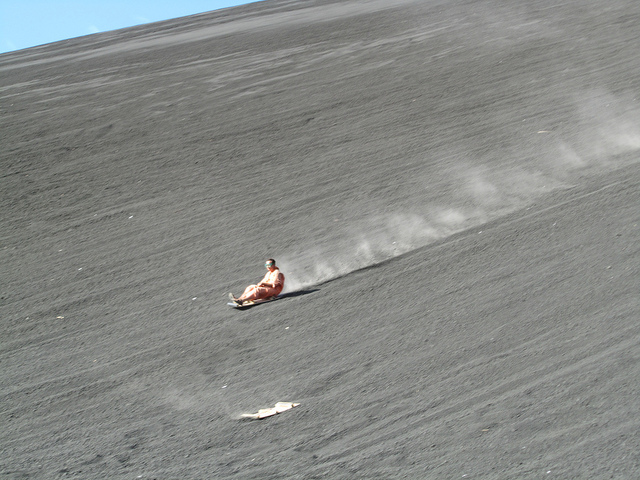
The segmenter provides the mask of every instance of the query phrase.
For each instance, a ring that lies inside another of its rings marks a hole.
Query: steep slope
[[[628,478],[638,471],[639,254],[640,108],[639,6],[633,1],[569,2],[551,7],[546,2],[363,1],[272,1],[48,45],[0,56],[2,203],[0,475],[7,478],[448,478]],[[287,276],[287,295],[280,301],[240,312],[226,307],[226,294],[260,278],[266,257],[275,257]],[[239,416],[278,401],[301,402],[296,409],[262,421],[242,421]]]

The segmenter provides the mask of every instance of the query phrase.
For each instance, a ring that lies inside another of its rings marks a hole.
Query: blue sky
[[[66,0],[0,0],[0,53],[27,48],[70,38],[200,13],[247,3],[256,0],[131,0],[127,1],[115,0]]]

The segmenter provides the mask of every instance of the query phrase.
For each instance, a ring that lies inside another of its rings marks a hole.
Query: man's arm
[[[275,270],[277,271],[267,273],[262,281],[257,286],[265,286],[271,288],[276,288],[281,282],[280,277],[279,270]]]
[[[267,273],[263,278],[257,285],[259,287],[266,286],[266,283],[268,279],[269,273]]]

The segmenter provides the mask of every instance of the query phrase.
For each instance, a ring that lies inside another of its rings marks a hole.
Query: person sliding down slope
[[[253,285],[249,285],[241,296],[236,298],[231,292],[228,297],[237,305],[241,305],[276,296],[280,294],[284,286],[284,282],[285,278],[278,268],[274,259],[269,259],[265,262],[265,266],[268,270],[263,279],[257,284]]]

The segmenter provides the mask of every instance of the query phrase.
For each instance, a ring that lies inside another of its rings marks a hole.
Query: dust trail
[[[481,166],[474,166],[462,161],[451,175],[455,178],[449,181],[453,199],[449,205],[428,205],[415,208],[419,211],[363,215],[359,229],[341,237],[347,237],[348,241],[328,240],[325,246],[293,255],[282,255],[278,262],[287,274],[286,291],[296,291],[343,276],[353,271],[370,266],[419,248],[456,233],[487,222],[528,204],[538,195],[567,185],[561,181],[540,172],[529,172],[512,166],[508,171],[496,172]]]
[[[579,124],[587,135],[584,145],[588,149],[585,154],[594,162],[606,162],[609,157],[633,151],[640,150],[640,110],[636,97],[630,96],[617,97],[604,90],[593,90],[579,100]]]
[[[467,210],[460,208],[443,208],[432,208],[428,214],[402,213],[383,215],[372,215],[368,219],[369,228],[353,234],[348,245],[332,249],[320,248],[302,253],[296,256],[282,257],[279,263],[287,274],[286,291],[295,291],[343,276],[353,271],[375,264],[418,248],[482,222],[488,218],[483,210],[476,208]]]
[[[557,138],[552,131],[541,131],[536,133],[546,134],[544,148],[530,153],[536,164],[523,168],[513,159],[500,171],[462,161],[451,175],[451,189],[455,194],[449,205],[430,205],[419,207],[413,212],[398,212],[390,214],[372,214],[362,213],[360,229],[347,236],[348,242],[328,239],[325,245],[314,250],[281,256],[279,263],[287,274],[286,291],[295,291],[325,282],[365,267],[373,265],[418,248],[455,233],[476,226],[524,207],[548,192],[562,188],[568,188],[584,173],[595,174],[621,166],[626,160],[619,155],[640,150],[640,109],[634,104],[635,100],[617,98],[605,91],[590,91],[577,100],[576,133],[571,139]],[[409,198],[416,197],[415,192],[406,192]],[[415,205],[420,205],[420,198],[416,198]],[[640,159],[636,157],[630,161],[636,162]]]

